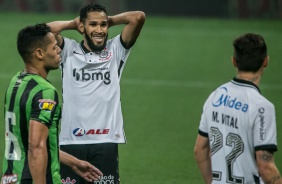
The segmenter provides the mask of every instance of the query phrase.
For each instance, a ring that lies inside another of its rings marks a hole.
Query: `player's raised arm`
[[[112,16],[109,16],[109,27],[116,25],[125,24],[126,24],[122,31],[122,39],[128,48],[132,46],[134,44],[138,37],[144,24],[145,20],[145,13],[141,11],[129,11],[131,12],[126,12]]]
[[[75,30],[79,31],[78,27],[79,25],[79,17],[76,18],[72,20],[64,21],[55,21],[47,23],[47,24],[51,29],[52,33],[54,34],[59,46],[61,46],[63,42],[62,36],[60,35],[62,31],[67,30]]]

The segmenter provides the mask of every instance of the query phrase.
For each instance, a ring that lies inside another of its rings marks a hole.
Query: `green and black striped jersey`
[[[35,120],[45,125],[49,128],[49,133],[47,141],[48,160],[46,180],[48,184],[53,184],[61,183],[60,174],[58,136],[58,127],[61,114],[61,108],[59,103],[58,94],[54,86],[47,80],[37,75],[23,72],[19,72],[16,76],[13,77],[6,92],[5,99],[5,105],[4,109],[5,113],[5,151],[3,163],[3,174],[1,183],[21,183],[24,181],[30,181],[32,184],[32,178],[29,170],[27,158],[28,151],[29,121],[31,120]]]

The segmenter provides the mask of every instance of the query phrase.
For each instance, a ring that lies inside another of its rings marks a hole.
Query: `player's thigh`
[[[69,183],[74,182],[80,184],[84,184],[89,183],[75,173],[69,166],[62,164],[60,164],[60,172],[62,180],[62,183]],[[60,148],[63,151],[79,159],[87,161],[87,155],[88,145],[61,145]]]
[[[103,173],[103,178],[100,180],[103,180],[105,184],[106,183],[111,183],[118,184],[120,179],[119,176],[119,172],[118,151],[118,144],[114,143],[103,143],[99,144],[93,144],[90,149],[89,160],[89,161]]]
[[[25,180],[21,180],[20,183],[21,184],[32,184],[33,183],[32,179],[23,179]]]

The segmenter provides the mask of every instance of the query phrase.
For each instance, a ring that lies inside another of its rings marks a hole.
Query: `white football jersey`
[[[107,41],[106,47],[101,53],[90,52],[81,44],[67,38],[64,38],[64,43],[62,53],[61,52],[62,58],[61,66],[63,89],[63,105],[60,135],[59,139],[60,145],[75,144],[90,144],[110,142],[111,143],[125,143],[126,141],[123,125],[123,121],[120,98],[120,78],[126,61],[130,53],[130,49],[126,49],[122,46],[120,34],[119,35]]]
[[[274,105],[261,95],[259,89],[253,83],[235,78],[234,79],[218,88],[209,96],[204,105],[199,128],[199,134],[203,136],[208,136],[210,143],[212,165],[213,177],[213,184],[231,183],[242,184],[252,184],[263,183],[260,178],[256,164],[255,155],[255,150],[262,150],[277,151],[276,128],[275,110]]]

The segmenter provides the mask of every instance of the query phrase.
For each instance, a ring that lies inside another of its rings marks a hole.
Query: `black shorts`
[[[91,184],[118,184],[120,183],[118,163],[118,144],[114,143],[101,143],[99,144],[86,144],[78,145],[80,144],[72,145],[60,145],[60,149],[78,158],[79,159],[84,160],[89,162],[99,169],[103,174],[103,176],[100,181],[95,181]],[[61,163],[61,173],[62,183],[75,181],[75,184],[88,184],[89,182],[80,177],[74,172],[73,172],[71,168]]]

